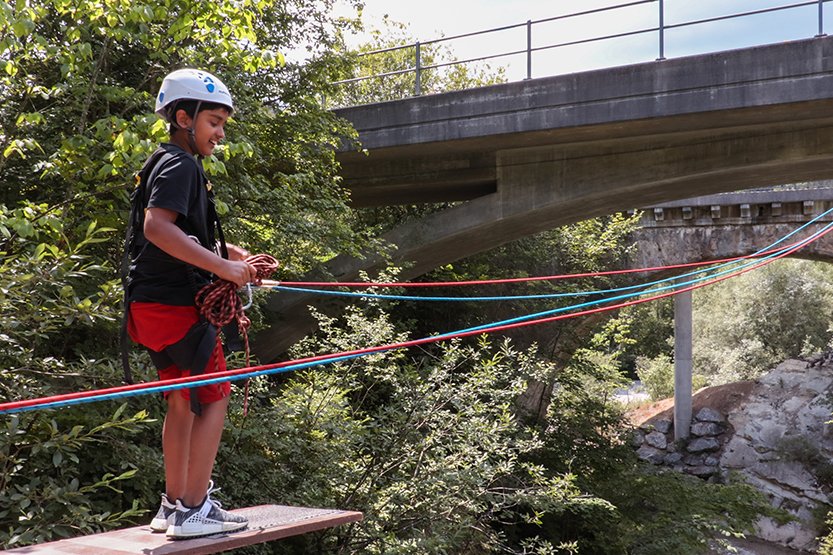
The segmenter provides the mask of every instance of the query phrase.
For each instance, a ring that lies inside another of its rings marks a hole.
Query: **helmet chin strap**
[[[176,121],[176,105],[174,105],[172,109],[173,113],[170,119],[173,127],[187,131],[188,135],[189,144],[194,156],[201,160],[205,157],[199,153],[196,142],[195,135],[195,126],[202,100],[198,100],[194,114],[191,123],[187,129],[179,125]]]
[[[189,144],[195,156],[200,160],[201,160],[205,157],[201,154],[200,154],[196,144],[195,133],[195,126],[199,111],[202,101],[198,100],[192,121],[188,129]]]

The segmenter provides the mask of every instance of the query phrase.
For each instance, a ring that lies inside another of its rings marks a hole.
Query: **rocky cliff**
[[[829,352],[806,360],[788,360],[756,381],[741,382],[700,390],[694,397],[694,416],[690,436],[686,441],[673,442],[673,401],[668,400],[634,413],[632,417],[640,430],[635,447],[642,459],[658,465],[665,465],[710,481],[743,479],[768,496],[774,506],[784,509],[797,517],[798,521],[781,525],[770,519],[760,520],[754,534],[761,540],[798,551],[813,552],[825,516],[833,503],[833,427],[830,423],[833,400],[833,353]]]

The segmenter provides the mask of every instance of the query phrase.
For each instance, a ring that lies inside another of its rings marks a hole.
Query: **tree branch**
[[[81,117],[77,129],[77,134],[81,135],[86,125],[87,119],[98,75],[103,65],[111,43],[111,36],[107,35],[102,46],[101,52],[92,76],[83,107]]]

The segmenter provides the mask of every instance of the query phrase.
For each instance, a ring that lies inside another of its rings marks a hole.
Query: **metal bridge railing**
[[[636,0],[630,2],[567,14],[469,33],[420,42],[361,53],[360,57],[372,56],[400,50],[413,49],[414,66],[400,70],[358,77],[335,82],[334,86],[411,73],[415,73],[415,85],[413,94],[417,96],[421,94],[421,78],[424,71],[458,65],[526,54],[526,79],[532,79],[533,54],[542,51],[639,35],[656,33],[658,38],[658,60],[665,60],[665,31],[721,21],[818,5],[818,32],[816,36],[824,36],[824,4],[832,0],[810,0],[737,13],[671,24],[665,22],[665,0]],[[576,40],[533,47],[533,29],[537,25],[605,12],[611,12],[645,4],[658,4],[658,22],[657,26],[585,38]],[[489,34],[526,27],[526,47],[501,53],[429,65],[421,65],[421,47],[466,38]]]

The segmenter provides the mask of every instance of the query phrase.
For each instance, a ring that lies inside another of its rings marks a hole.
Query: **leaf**
[[[124,412],[127,406],[127,403],[123,403],[123,404],[119,406],[119,407],[113,415],[110,422],[114,422],[119,419]]]

